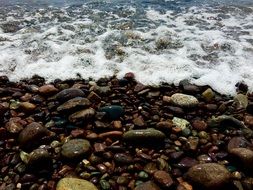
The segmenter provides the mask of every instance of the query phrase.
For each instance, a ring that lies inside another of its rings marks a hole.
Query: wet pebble
[[[57,183],[56,190],[98,190],[97,187],[90,182],[85,180],[74,178],[63,178]]]
[[[197,106],[199,102],[198,103],[198,99],[193,96],[179,93],[178,93],[171,95],[171,102],[176,105],[178,106],[185,107],[190,108],[188,107],[193,107]]]

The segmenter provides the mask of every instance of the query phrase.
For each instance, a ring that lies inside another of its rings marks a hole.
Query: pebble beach
[[[145,85],[137,81],[134,73],[127,73],[120,79],[114,77],[95,80],[73,79],[63,80],[57,79],[49,83],[42,77],[36,76],[16,82],[11,81],[5,76],[0,77],[0,190],[126,190],[130,189],[139,190],[208,190],[212,189],[235,190],[253,190],[253,185],[253,94],[248,91],[248,86],[242,82],[236,84],[236,94],[232,96],[220,94],[208,86],[198,86],[190,83],[186,80],[180,82],[177,86],[165,83],[160,85]]]

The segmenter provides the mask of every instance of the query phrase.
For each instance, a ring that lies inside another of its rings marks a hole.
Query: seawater
[[[243,80],[253,92],[253,4],[252,0],[235,1],[231,0],[215,0],[211,1],[199,0],[133,0],[129,1],[113,0],[82,1],[78,0],[67,1],[61,0],[0,0],[0,75],[7,75],[11,80],[16,81],[24,78],[28,78],[36,74],[45,77],[47,81],[80,77],[85,79],[105,77],[116,75],[120,78],[127,72],[134,72],[138,81],[145,84],[156,85],[164,82],[177,84],[182,80],[186,79],[197,85],[209,85],[218,92],[230,95],[235,94],[235,84]]]

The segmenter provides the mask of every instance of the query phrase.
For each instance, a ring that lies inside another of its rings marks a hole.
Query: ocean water
[[[127,1],[117,0],[94,0],[90,1],[72,0],[0,0],[0,75],[7,75],[11,80],[15,81],[38,74],[50,81],[58,78],[63,79],[80,77],[97,79],[101,77],[116,75],[120,78],[127,72],[134,72],[138,81],[145,84],[156,85],[164,82],[177,84],[182,80],[186,79],[197,85],[209,85],[218,92],[231,95],[235,94],[235,84],[241,80],[248,84],[250,90],[253,91],[253,0],[132,0]]]

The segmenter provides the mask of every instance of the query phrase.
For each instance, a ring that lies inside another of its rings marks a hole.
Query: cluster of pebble
[[[38,76],[18,82],[10,82],[6,76],[0,77],[0,190],[24,189],[31,190],[125,190],[129,189],[142,190],[152,190],[169,189],[173,190],[216,189],[253,190],[253,184],[253,129],[253,95],[247,92],[247,86],[242,83],[237,85],[238,93],[235,97],[220,95],[207,86],[198,87],[183,80],[179,86],[164,84],[157,86],[146,86],[135,80],[133,73],[127,73],[123,79],[111,78],[102,78],[96,82],[84,80],[57,80],[47,85],[44,79]]]

